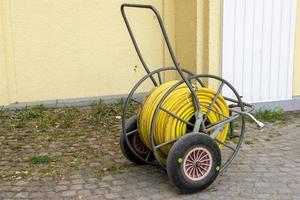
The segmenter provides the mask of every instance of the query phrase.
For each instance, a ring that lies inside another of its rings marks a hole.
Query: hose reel
[[[188,122],[192,121],[195,114],[195,111],[191,95],[187,86],[183,83],[169,94],[162,106],[164,108],[159,111],[156,120],[154,136],[155,143],[160,144],[166,143],[167,141],[174,140],[193,130],[188,124],[169,114],[171,113]],[[170,87],[174,85],[177,81],[170,81],[155,88],[144,101],[138,118],[138,128],[140,136],[144,144],[151,150],[151,124],[154,112],[158,104],[162,97]],[[208,113],[206,124],[212,124],[224,119],[224,117],[229,117],[229,109],[226,102],[220,94],[216,100],[216,102],[211,109],[212,111]],[[204,115],[207,113],[209,105],[211,104],[215,96],[216,92],[208,88],[195,88],[197,97],[201,103],[201,110]],[[159,151],[160,157],[162,161],[165,161],[172,145],[163,146]],[[228,123],[218,135],[217,139],[224,142],[227,137],[229,127]],[[217,114],[219,113],[224,115]]]
[[[170,180],[176,186],[183,192],[190,193],[199,191],[205,189],[213,182],[220,172],[224,171],[235,157],[239,151],[244,138],[245,128],[245,116],[250,116],[258,125],[262,127],[262,123],[258,121],[249,113],[253,111],[253,106],[242,101],[241,97],[231,84],[218,76],[202,74],[194,74],[186,70],[179,66],[172,48],[160,15],[158,11],[151,5],[129,4],[123,4],[121,7],[121,12],[130,36],[138,56],[147,74],[138,81],[129,94],[125,103],[122,118],[122,132],[120,138],[120,144],[122,152],[127,159],[139,165],[146,164],[160,165],[162,168],[166,169]],[[174,67],[164,67],[150,71],[144,60],[126,15],[125,8],[146,9],[153,11],[157,19],[174,65]],[[137,91],[142,87],[143,83],[150,79],[153,84],[153,88],[142,100],[136,99],[139,95]],[[176,70],[182,79],[175,81],[163,82],[162,73]],[[239,132],[236,144],[226,140],[230,130]],[[222,96],[222,91],[224,87],[232,93],[231,97]],[[134,114],[129,111],[131,106],[137,104],[138,112]],[[217,89],[213,89],[208,85],[203,83],[216,82]],[[232,122],[239,123],[240,128],[236,130]]]

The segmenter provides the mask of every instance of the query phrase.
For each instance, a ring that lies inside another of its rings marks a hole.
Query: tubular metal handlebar
[[[179,74],[186,84],[192,94],[192,98],[195,106],[196,111],[200,112],[200,103],[197,97],[196,96],[195,91],[192,85],[189,81],[184,75],[182,68],[179,66],[173,50],[170,41],[163,23],[163,21],[158,11],[155,7],[151,5],[131,4],[122,4],[121,7],[121,12],[127,28],[134,46],[138,56],[147,74],[150,74],[150,71],[142,55],[136,40],[130,25],[125,11],[125,7],[149,9],[153,11],[153,12],[157,18],[166,44],[173,63],[177,70]],[[150,77],[154,85],[156,86],[158,85],[154,78],[152,76]]]
[[[125,7],[138,8],[151,9],[155,14],[155,7],[154,7],[150,5],[132,4],[122,4],[121,7],[121,12],[125,23],[128,31],[130,35],[132,41],[138,56],[147,74],[151,73],[142,55],[136,40],[130,25],[125,11]],[[158,85],[155,79],[154,79],[153,76],[150,77],[154,85],[156,86]]]

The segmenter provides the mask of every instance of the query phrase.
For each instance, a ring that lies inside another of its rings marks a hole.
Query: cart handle
[[[126,4],[126,3],[121,5],[121,12],[125,23],[136,51],[139,58],[147,74],[150,74],[150,71],[148,67],[145,62],[138,45],[130,25],[125,11],[125,7],[136,8],[148,9],[152,10],[157,18],[165,41],[170,55],[173,62],[179,74],[184,81],[188,87],[192,94],[193,99],[196,111],[200,112],[200,104],[198,98],[196,98],[195,90],[193,89],[192,85],[189,81],[184,75],[182,68],[179,66],[173,50],[163,22],[158,10],[153,6],[152,5],[132,4]],[[158,85],[154,78],[152,76],[150,77],[154,85],[156,86]]]

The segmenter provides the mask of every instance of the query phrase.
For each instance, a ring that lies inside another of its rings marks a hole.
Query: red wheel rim
[[[132,140],[133,146],[134,148],[137,153],[141,155],[148,155],[148,154],[150,151],[144,144],[141,139],[138,133],[136,133],[133,138],[133,142]]]
[[[209,173],[211,169],[212,165],[212,157],[210,152],[206,149],[202,147],[198,147],[192,149],[187,153],[183,162],[183,167],[184,173],[190,180],[195,181],[199,181],[205,178]]]

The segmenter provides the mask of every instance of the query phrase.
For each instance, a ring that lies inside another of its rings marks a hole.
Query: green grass
[[[262,121],[265,122],[275,122],[279,121],[282,122],[286,122],[288,121],[288,117],[285,114],[282,108],[276,108],[274,109],[261,109],[256,112],[255,115],[257,119]]]
[[[254,144],[254,141],[250,140],[245,140],[245,144],[249,145]]]
[[[119,171],[122,170],[122,167],[120,167],[114,164],[113,164],[109,165],[109,166],[98,169],[96,173],[97,178],[102,179],[105,175],[110,174],[115,174]]]
[[[53,157],[45,156],[38,155],[36,156],[29,157],[31,158],[29,160],[30,164],[49,164],[53,162],[59,162],[60,160],[61,159],[57,157]]]
[[[39,118],[43,118],[46,114],[46,107],[45,109],[44,105],[39,105],[35,106],[32,106],[34,107],[28,108],[28,107],[23,110],[20,110],[20,115],[22,120],[30,120]]]
[[[237,130],[239,128],[239,124],[241,121],[239,120],[241,120],[239,117],[238,119],[232,122],[232,124],[233,130]],[[227,136],[227,140],[231,140],[236,137],[238,137],[233,134],[235,133],[230,130],[232,129],[230,129],[229,128]]]
[[[234,134],[231,130],[230,128],[228,131],[228,132],[226,140],[230,140],[234,138]]]
[[[126,165],[126,163],[118,163],[122,157],[118,145],[120,129],[120,116],[122,115],[123,105],[122,101],[112,104],[105,104],[101,100],[88,107],[81,107],[47,108],[43,105],[39,105],[17,110],[10,110],[0,107],[0,139],[5,138],[0,141],[0,151],[3,159],[8,161],[7,166],[15,166],[5,170],[0,165],[0,181],[13,181],[33,175],[38,176],[50,175],[61,177],[68,176],[72,171],[81,169],[88,170],[95,170],[99,176],[116,173]],[[138,111],[139,105],[136,103],[129,104],[129,117]],[[99,148],[92,147],[99,144]],[[16,162],[16,158],[21,161]],[[110,158],[106,155],[111,154]],[[97,167],[94,163],[98,163]]]
[[[34,133],[45,132],[49,130],[58,129],[64,129],[68,128],[73,129],[77,128],[81,126],[104,126],[108,127],[112,126],[115,122],[117,116],[121,116],[123,107],[123,103],[122,101],[112,104],[106,104],[100,99],[99,102],[95,102],[91,107],[82,112],[82,108],[73,107],[57,108],[46,108],[42,105],[27,107],[21,110],[10,111],[0,108],[0,118],[1,122],[0,127],[4,128],[10,131],[17,129],[25,129],[26,132],[30,133]],[[133,105],[129,106],[129,113],[136,113],[137,106]]]

